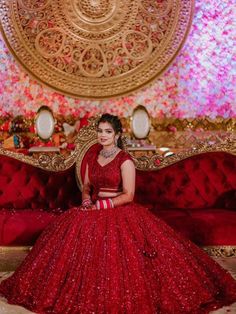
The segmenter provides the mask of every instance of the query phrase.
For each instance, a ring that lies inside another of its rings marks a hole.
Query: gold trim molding
[[[229,137],[224,142],[212,144],[207,141],[203,141],[198,143],[190,148],[167,157],[160,154],[154,154],[151,156],[143,156],[136,158],[134,155],[132,156],[135,163],[136,169],[144,171],[157,170],[171,165],[185,159],[198,154],[212,152],[226,152],[231,154],[236,155],[236,144],[235,140]]]
[[[37,157],[29,156],[22,153],[20,153],[2,148],[0,148],[0,155],[2,155],[13,158],[25,163],[45,170],[52,171],[62,171],[67,169],[73,165],[76,158],[75,154],[77,153],[75,152],[68,157],[66,159],[64,156],[57,154],[50,155],[46,153],[39,154]]]
[[[31,76],[57,91],[71,96],[98,99],[108,98],[130,93],[150,83],[157,77],[161,75],[175,58],[186,40],[191,25],[194,8],[194,0],[166,0],[162,1],[140,0],[115,0],[99,1],[85,0],[81,1],[73,0],[43,0],[39,2],[31,0],[1,0],[0,5],[0,29],[9,48],[15,58]]]
[[[224,258],[227,257],[236,257],[236,245],[232,246],[227,245],[223,246],[204,246],[203,248],[206,253],[211,256],[219,258],[220,257]]]
[[[205,251],[206,251],[208,255],[216,257],[235,257],[236,255],[236,245],[214,245],[210,246],[202,246],[201,248]],[[27,253],[32,249],[32,246],[0,246],[0,255],[5,255],[9,253],[16,252],[16,253],[20,252]]]

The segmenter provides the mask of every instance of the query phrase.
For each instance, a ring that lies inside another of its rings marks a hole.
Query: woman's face
[[[101,145],[106,146],[114,146],[115,144],[115,132],[111,124],[107,122],[100,122],[98,126],[97,132],[98,136],[98,141]]]

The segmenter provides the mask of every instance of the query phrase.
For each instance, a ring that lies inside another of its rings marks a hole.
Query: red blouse
[[[98,156],[99,152],[88,157],[88,174],[89,178],[92,188],[92,197],[93,201],[97,199],[100,191],[109,191],[115,192],[122,191],[122,185],[121,166],[124,161],[128,160],[132,160],[131,156],[127,153],[121,150],[107,165],[101,166],[98,161]]]

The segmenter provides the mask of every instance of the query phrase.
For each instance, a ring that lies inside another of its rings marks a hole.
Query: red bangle
[[[96,207],[98,210],[103,209],[107,209],[114,208],[114,205],[112,199],[108,198],[110,199],[105,199],[97,200],[95,206],[96,204]]]

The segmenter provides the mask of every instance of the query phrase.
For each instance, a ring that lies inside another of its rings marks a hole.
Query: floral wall
[[[234,43],[236,35],[235,16],[235,7],[234,0],[213,0],[209,1],[201,0],[196,0],[196,8],[192,27],[186,43],[177,58],[161,78],[156,80],[152,86],[133,95],[104,101],[93,101],[70,98],[52,91],[33,80],[22,70],[14,60],[0,35],[0,117],[9,114],[15,116],[19,115],[32,116],[41,105],[48,105],[55,113],[66,115],[70,114],[81,117],[94,115],[101,112],[108,112],[128,117],[132,112],[133,108],[139,104],[145,105],[152,116],[159,117],[194,118],[208,116],[213,119],[218,116],[226,118],[236,117],[236,58]]]

